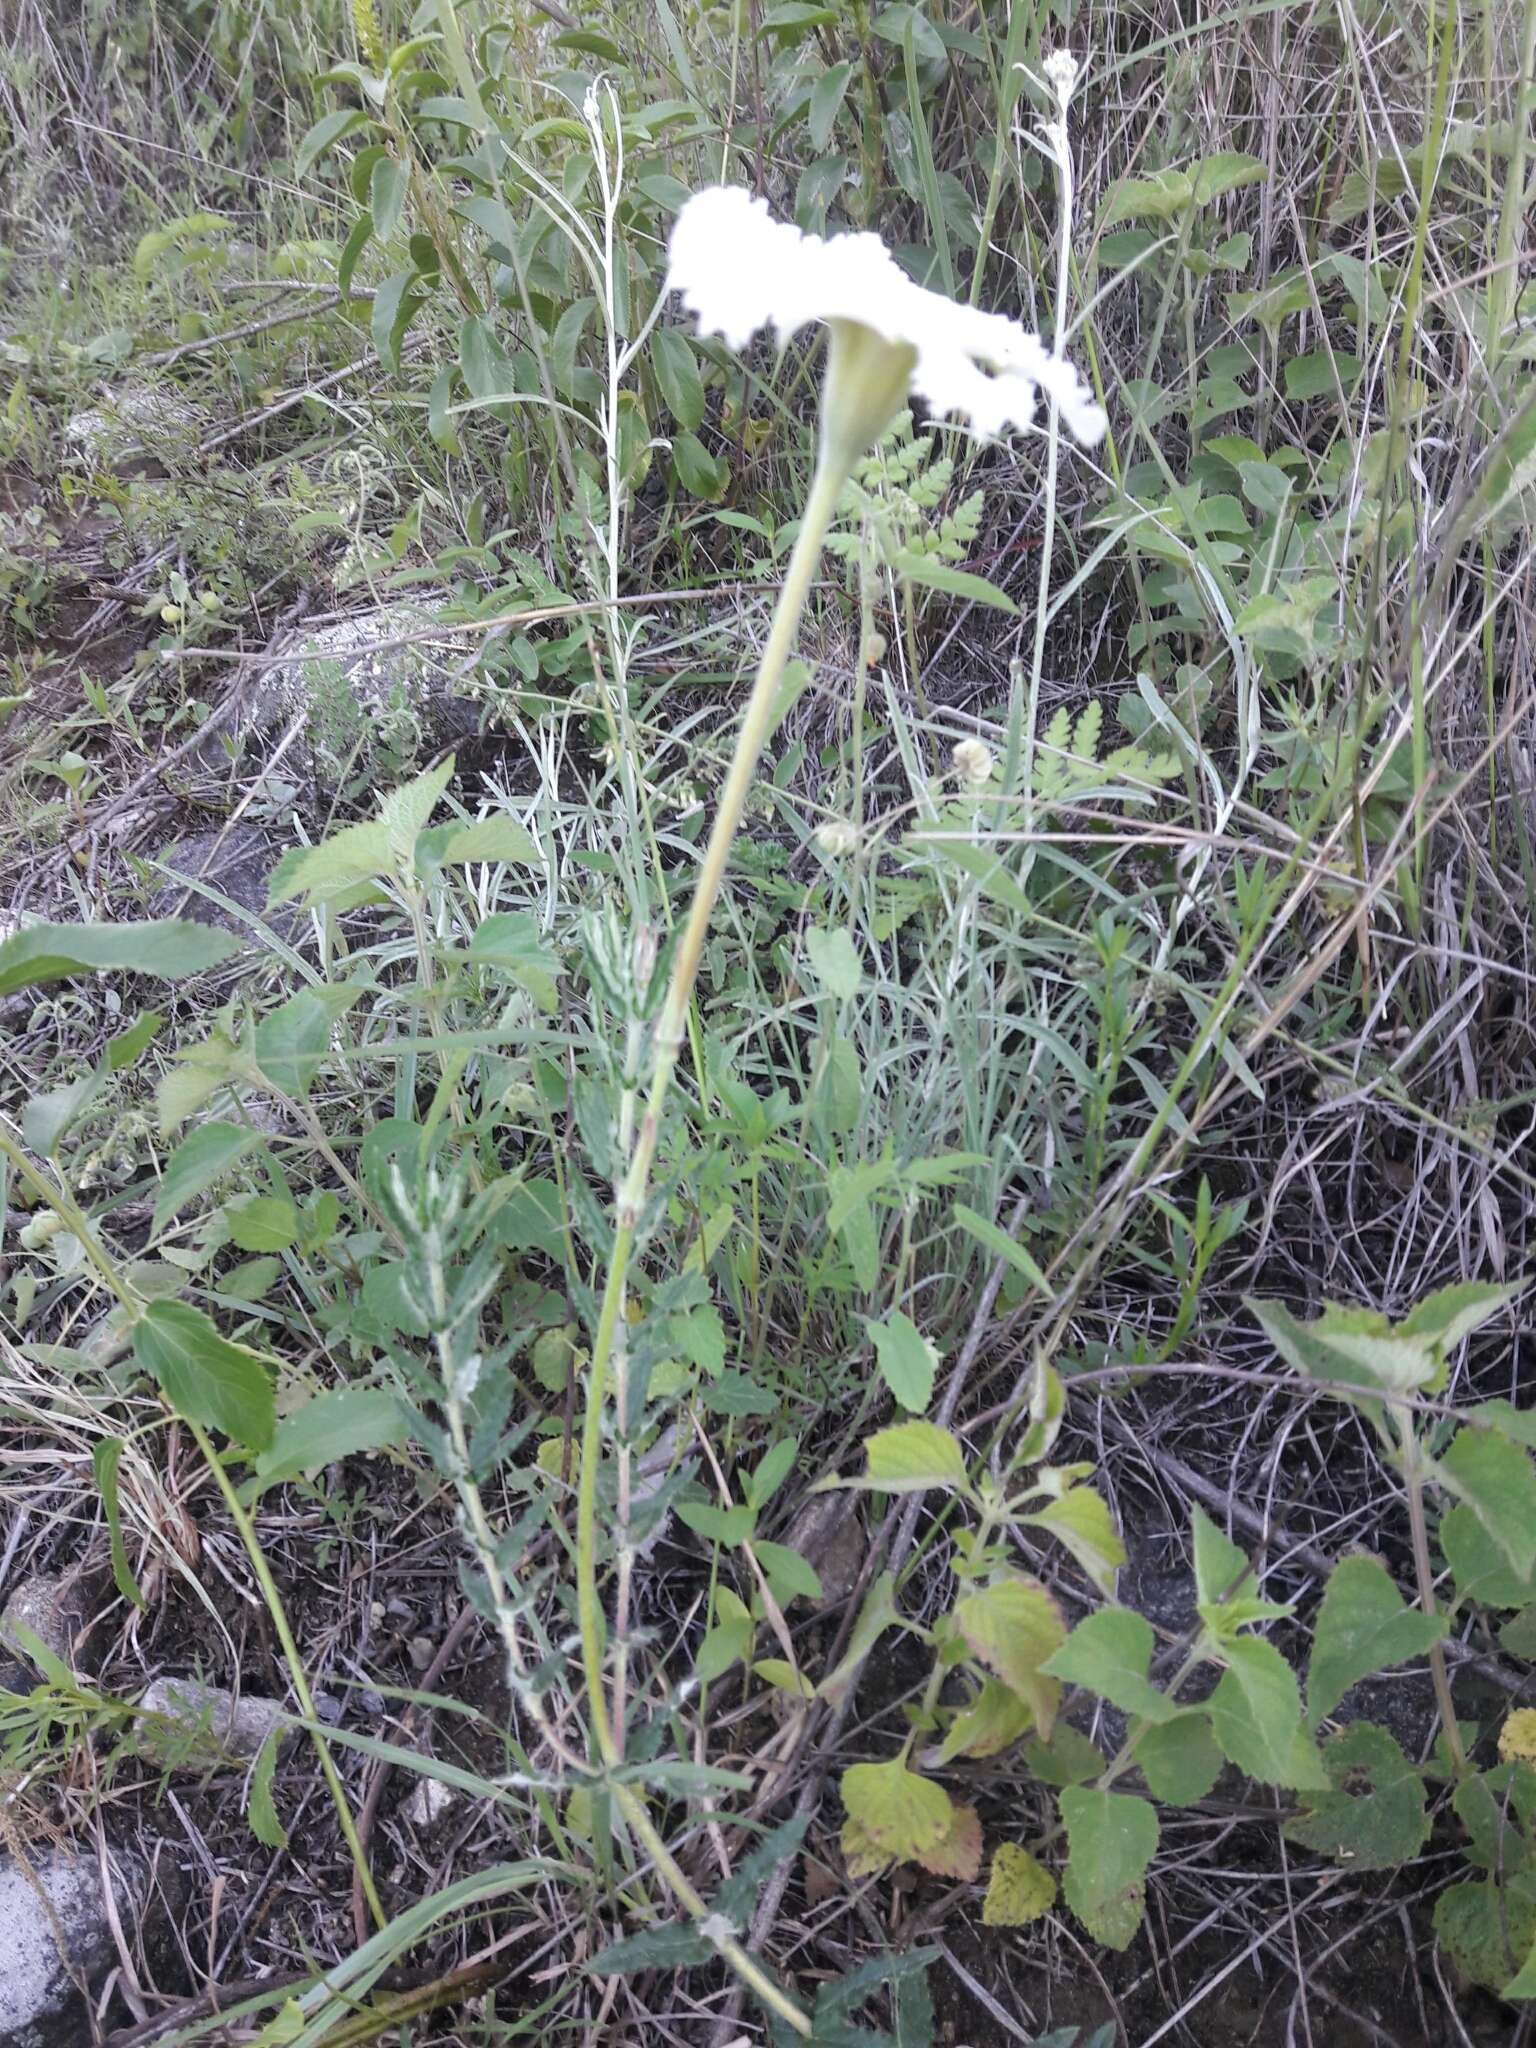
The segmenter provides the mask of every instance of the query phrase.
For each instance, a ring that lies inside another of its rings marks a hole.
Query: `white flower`
[[[694,195],[680,211],[671,237],[668,288],[678,291],[706,333],[718,333],[736,350],[769,324],[783,337],[814,320],[828,323],[834,335],[823,427],[867,447],[911,389],[937,413],[964,413],[983,436],[1031,425],[1039,391],[1055,401],[1067,426],[1083,443],[1096,443],[1105,431],[1105,415],[1073,368],[1013,319],[966,306],[916,285],[873,233],[841,233],[824,240],[773,219],[765,202],[739,187],[714,187]],[[833,418],[845,408],[858,415],[856,421]],[[865,424],[887,406],[871,432]]]
[[[957,742],[952,750],[952,761],[956,776],[963,787],[976,792],[983,789],[991,779],[995,763],[992,750],[980,739],[968,738]]]
[[[1074,56],[1065,48],[1059,48],[1045,58],[1041,66],[1044,79],[1052,92],[1063,115],[1067,112],[1080,75],[1080,68]]]
[[[817,827],[814,837],[818,848],[830,859],[842,859],[857,851],[859,840],[858,831],[852,823],[843,819],[831,818]]]

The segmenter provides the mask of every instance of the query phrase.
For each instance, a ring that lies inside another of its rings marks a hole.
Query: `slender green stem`
[[[771,732],[784,675],[809,589],[855,451],[824,445],[723,788],[688,914],[678,938],[654,1039],[650,1086],[616,1202],[616,1224],[589,1370],[578,1478],[576,1545],[577,1603],[582,1660],[594,1737],[602,1762],[611,1768],[622,1759],[622,1734],[610,1716],[604,1665],[605,1621],[597,1583],[597,1508],[605,1410],[635,1236],[646,1199],[668,1090],[675,1071],[702,951],[761,752]],[[705,1905],[675,1862],[632,1786],[609,1782],[618,1805],[678,1901],[694,1918],[705,1918]],[[798,2033],[810,2034],[809,2023],[734,1939],[721,1938],[719,1950],[746,1983]]]
[[[1429,1618],[1436,1616],[1434,1578],[1424,1506],[1422,1457],[1410,1414],[1395,1415],[1402,1447],[1401,1468],[1404,1480],[1420,1609]],[[1434,1692],[1451,1762],[1458,1778],[1466,1774],[1468,1763],[1454,1706],[1442,1641],[1431,1643],[1428,1656]]]
[[[212,1472],[245,1549],[277,1635],[302,1714],[309,1723],[318,1758],[345,1839],[376,1926],[381,1929],[388,1924],[345,1793],[323,1734],[310,1688],[282,1599],[270,1570],[253,1523],[228,1476],[207,1431],[201,1424],[188,1420],[185,1424]]]

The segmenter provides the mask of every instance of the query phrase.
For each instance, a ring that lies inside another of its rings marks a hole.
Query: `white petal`
[[[1085,443],[1099,440],[1106,419],[1071,365],[1047,352],[1039,338],[1008,317],[961,304],[915,284],[875,234],[842,233],[825,240],[774,220],[765,202],[736,187],[713,187],[692,196],[679,213],[671,238],[668,288],[678,291],[704,332],[720,334],[736,350],[769,325],[785,336],[811,321],[845,320],[860,324],[889,342],[909,344],[918,354],[911,385],[937,413],[964,413],[983,436],[1031,424],[1036,387],[1054,399],[1068,428]]]

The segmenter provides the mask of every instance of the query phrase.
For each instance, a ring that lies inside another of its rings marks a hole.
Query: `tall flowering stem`
[[[814,320],[827,325],[829,340],[816,469],[718,804],[687,916],[676,940],[668,983],[656,1024],[647,1094],[615,1194],[615,1228],[589,1368],[577,1487],[576,1576],[581,1652],[593,1737],[612,1797],[674,1895],[747,1985],[799,2035],[809,2036],[812,2025],[709,1910],[672,1857],[634,1784],[614,1773],[624,1762],[623,1687],[609,1701],[604,1652],[606,1629],[597,1576],[598,1493],[609,1386],[626,1423],[624,1334],[627,1281],[703,949],[761,755],[771,732],[787,664],[826,537],[854,463],[881,434],[914,389],[938,412],[964,411],[984,433],[1029,424],[1040,388],[1082,439],[1097,439],[1104,419],[1068,365],[1008,319],[954,304],[913,284],[874,235],[841,235],[825,241],[773,221],[762,202],[739,190],[717,188],[691,199],[674,228],[669,281],[704,325],[738,348],[769,323],[785,334]]]

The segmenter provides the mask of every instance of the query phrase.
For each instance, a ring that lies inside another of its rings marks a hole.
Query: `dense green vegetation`
[[[1012,9],[998,1],[555,5],[219,0],[62,12],[24,0],[0,68],[4,267],[0,731],[0,1391],[7,1568],[100,1565],[88,1657],[15,1637],[28,1680],[0,1698],[0,1833],[162,1842],[180,1873],[170,1960],[146,1967],[125,2042],[605,2039],[1036,2042],[1525,2040],[1536,2001],[1536,1423],[1523,1337],[1533,1119],[1532,207],[1535,4]],[[690,193],[740,185],[811,235],[874,231],[918,285],[1038,333],[1108,414],[1102,441],[1043,403],[1032,429],[985,437],[895,387],[853,428],[852,369],[824,404],[820,325],[727,345],[666,292],[669,235]],[[172,1756],[140,1693],[162,1671],[281,1698],[303,1740]]]

